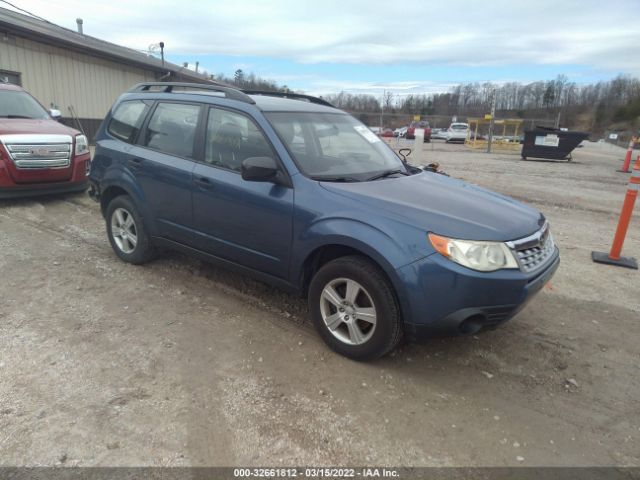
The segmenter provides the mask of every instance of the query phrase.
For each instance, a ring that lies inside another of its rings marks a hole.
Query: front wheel
[[[110,243],[114,251],[123,261],[134,264],[142,264],[152,259],[155,252],[140,215],[134,203],[130,197],[126,195],[115,197],[108,205],[106,215],[107,231]]]
[[[402,337],[402,320],[393,289],[385,275],[375,264],[363,257],[357,256],[348,256],[331,261],[322,267],[313,278],[310,286],[308,299],[314,325],[325,342],[335,351],[347,357],[357,360],[371,360],[381,357],[390,352],[397,346]]]

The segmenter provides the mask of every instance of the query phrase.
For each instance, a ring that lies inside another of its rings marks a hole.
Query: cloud
[[[483,4],[468,0],[452,2],[392,2],[371,0],[294,2],[282,0],[264,2],[244,0],[228,1],[193,0],[180,6],[172,0],[109,1],[69,0],[52,8],[50,0],[22,0],[21,7],[69,28],[75,28],[75,17],[83,17],[85,33],[137,49],[146,49],[148,45],[163,40],[169,53],[189,55],[203,54],[278,57],[304,64],[331,63],[391,65],[398,64],[439,64],[469,66],[534,65],[555,65],[578,64],[601,70],[640,74],[640,59],[635,50],[640,41],[640,30],[637,26],[637,3],[632,0],[613,0],[605,3],[595,0],[518,2],[498,0]]]
[[[447,82],[411,81],[385,82],[353,82],[337,80],[316,80],[311,83],[308,93],[312,95],[323,95],[342,91],[350,93],[380,95],[385,91],[389,91],[396,96],[402,96],[446,92],[457,83]]]

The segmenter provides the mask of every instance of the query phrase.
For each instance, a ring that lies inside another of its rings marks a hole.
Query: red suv
[[[411,123],[407,129],[406,135],[405,139],[415,139],[415,129],[420,128],[424,129],[424,142],[431,142],[431,129],[429,123],[425,119],[420,121],[415,121]]]
[[[82,191],[88,187],[87,175],[90,161],[90,155],[87,138],[78,131],[58,122],[53,118],[60,117],[60,112],[53,109],[50,113],[34,98],[23,89],[15,85],[0,83],[0,199],[13,197]]]

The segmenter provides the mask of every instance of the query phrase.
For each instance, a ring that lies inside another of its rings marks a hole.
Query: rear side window
[[[149,106],[143,101],[135,100],[137,101],[127,101],[120,104],[114,112],[108,128],[108,132],[115,137],[129,143],[133,143],[146,116],[149,110]]]
[[[159,103],[148,124],[145,146],[172,155],[190,158],[194,157],[194,141],[197,128],[200,108],[198,105],[171,103]]]

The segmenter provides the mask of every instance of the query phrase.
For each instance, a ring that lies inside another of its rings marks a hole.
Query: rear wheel
[[[134,264],[142,264],[152,259],[154,255],[155,251],[151,243],[140,215],[130,196],[122,195],[113,199],[108,205],[106,215],[107,231],[110,243],[114,251],[123,261]]]
[[[358,256],[348,256],[331,261],[322,267],[315,275],[310,286],[308,299],[314,325],[325,342],[335,351],[354,360],[372,360],[383,356],[393,350],[402,338],[402,320],[392,286],[379,268],[366,258]]]

